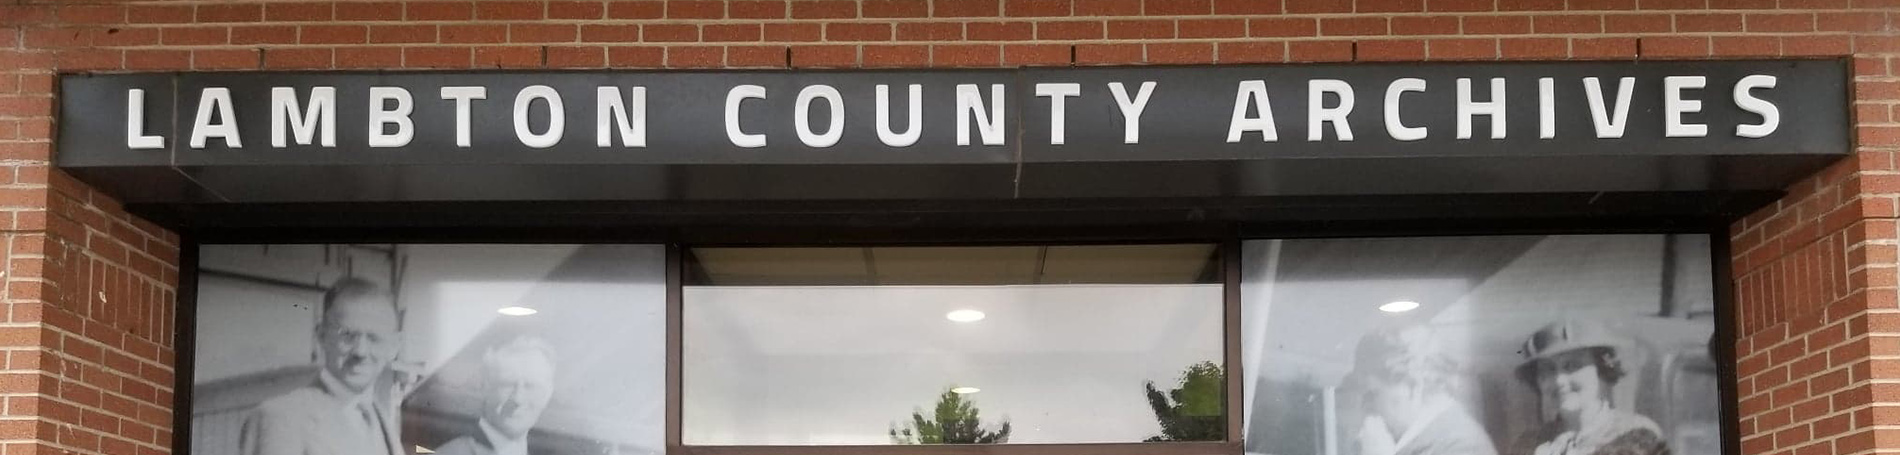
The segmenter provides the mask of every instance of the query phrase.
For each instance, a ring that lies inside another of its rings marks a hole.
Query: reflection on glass
[[[1107,245],[1091,246],[788,248],[700,248],[688,250],[684,290],[683,443],[698,445],[829,445],[1138,442],[1148,440],[1191,440],[1208,436],[1205,426],[1224,427],[1223,398],[1209,397],[1203,384],[1220,376],[1222,297],[1216,248],[1211,245]]]
[[[1624,453],[1713,455],[1720,453],[1717,380],[1707,349],[1715,320],[1707,236],[1701,235],[1602,235],[1270,240],[1248,241],[1242,249],[1242,356],[1246,373],[1245,450],[1250,453],[1285,455],[1422,455],[1445,454],[1576,455]]]

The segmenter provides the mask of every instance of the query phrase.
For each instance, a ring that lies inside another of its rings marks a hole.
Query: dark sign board
[[[1250,66],[888,71],[210,73],[70,75],[63,79],[58,165],[135,203],[388,201],[958,199],[1773,190],[1849,151],[1846,70],[1839,60],[1612,62]]]

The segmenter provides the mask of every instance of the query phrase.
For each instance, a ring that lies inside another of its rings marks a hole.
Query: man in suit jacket
[[[245,420],[240,438],[244,455],[402,455],[398,425],[392,414],[393,404],[377,399],[378,385],[389,376],[391,366],[400,349],[393,295],[384,287],[361,279],[346,278],[325,293],[323,313],[315,334],[321,363],[317,379],[310,384],[264,402]]]
[[[468,434],[450,441],[433,450],[439,455],[528,455],[528,435],[549,403],[553,393],[555,366],[555,354],[548,342],[532,336],[519,336],[503,342],[487,351],[483,357],[483,406],[476,427]]]

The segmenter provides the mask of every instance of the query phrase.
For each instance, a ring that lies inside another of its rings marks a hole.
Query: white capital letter
[[[164,137],[153,135],[144,135],[144,89],[129,89],[127,100],[127,122],[126,127],[127,147],[134,150],[147,149],[159,149],[164,147]]]
[[[1324,123],[1331,122],[1338,141],[1352,141],[1353,137],[1347,117],[1354,107],[1355,99],[1352,87],[1346,81],[1326,79],[1309,80],[1309,100],[1308,141],[1319,141],[1323,136]],[[1324,96],[1328,92],[1340,97],[1340,105],[1333,108],[1323,107]]]
[[[1403,124],[1400,115],[1399,103],[1404,92],[1423,92],[1427,87],[1427,83],[1424,79],[1412,78],[1402,78],[1393,81],[1388,87],[1384,99],[1384,121],[1387,132],[1393,139],[1401,141],[1414,141],[1426,138],[1428,134],[1427,127],[1409,127]]]
[[[740,85],[732,88],[727,95],[725,103],[725,130],[730,142],[736,146],[747,148],[754,148],[766,146],[766,136],[762,134],[748,134],[741,131],[739,124],[739,108],[742,101],[750,98],[764,99],[766,95],[766,88],[756,85]]]
[[[1123,84],[1119,82],[1110,83],[1109,87],[1118,104],[1124,120],[1124,144],[1139,144],[1140,118],[1156,84],[1150,80],[1142,83],[1136,95],[1132,101],[1128,97]]]
[[[1758,115],[1762,118],[1761,123],[1737,125],[1735,134],[1740,137],[1759,138],[1773,133],[1778,127],[1780,119],[1779,111],[1777,106],[1752,94],[1751,90],[1758,88],[1771,89],[1776,86],[1777,77],[1769,75],[1751,75],[1743,78],[1734,86],[1733,95],[1736,105],[1744,110]]]
[[[977,117],[977,129],[983,145],[1000,145],[1005,142],[1002,132],[1005,107],[1004,84],[991,84],[991,106],[987,107],[982,103],[980,90],[976,84],[960,84],[956,87],[957,119],[957,144],[961,146],[970,145],[970,124],[972,115]]]
[[[817,148],[829,147],[838,143],[844,131],[844,107],[840,93],[836,88],[826,85],[811,85],[801,90],[795,101],[794,125],[796,134],[805,145]],[[821,134],[814,134],[811,128],[809,117],[809,105],[815,99],[825,99],[829,105],[830,120],[827,130]]]
[[[413,123],[409,117],[413,109],[413,100],[409,91],[400,87],[371,87],[369,91],[368,142],[369,147],[401,147],[410,143],[413,138]],[[384,125],[394,124],[396,129],[395,133],[384,133]],[[385,110],[386,101],[395,100],[395,108]]]
[[[645,147],[647,130],[646,101],[646,88],[642,86],[631,87],[630,93],[623,102],[620,87],[605,86],[597,88],[596,143],[598,147],[611,147],[610,124],[618,130],[620,139],[624,147]]]
[[[532,148],[547,148],[558,144],[564,133],[565,116],[562,99],[557,91],[545,85],[532,85],[524,88],[518,93],[513,106],[513,123],[518,140],[523,144]],[[544,134],[535,134],[530,130],[528,112],[536,99],[545,100],[549,108],[549,128]]]
[[[1624,134],[1635,78],[1631,77],[1620,77],[1616,103],[1611,114],[1605,106],[1600,79],[1595,77],[1585,77],[1583,81],[1597,138],[1621,138]]]
[[[921,135],[920,121],[922,108],[921,103],[921,84],[908,84],[908,112],[907,129],[901,133],[896,133],[891,129],[890,120],[889,97],[889,85],[879,84],[876,88],[876,124],[879,139],[886,145],[894,147],[905,147],[915,144]]]
[[[1457,78],[1456,83],[1457,96],[1456,105],[1457,120],[1456,125],[1456,138],[1461,139],[1469,139],[1472,135],[1472,119],[1477,115],[1484,115],[1490,117],[1491,139],[1502,139],[1506,137],[1505,94],[1505,78],[1490,78],[1490,101],[1479,103],[1472,100],[1471,80],[1467,78]]]
[[[1703,137],[1707,135],[1707,126],[1702,124],[1684,124],[1681,114],[1701,112],[1701,101],[1682,98],[1682,89],[1700,89],[1706,87],[1706,76],[1670,76],[1664,78],[1665,137]]]
[[[1050,97],[1050,145],[1065,145],[1065,121],[1066,117],[1065,108],[1066,97],[1080,95],[1080,84],[1074,83],[1040,83],[1035,86],[1036,97]]]
[[[470,120],[471,100],[486,100],[486,88],[482,86],[445,86],[440,89],[440,98],[446,100],[453,100],[455,105],[455,144],[459,147],[471,147],[470,130]]]
[[[209,137],[218,137],[224,139],[228,148],[240,148],[241,144],[229,89],[220,87],[209,87],[202,90],[189,143],[190,147],[196,149],[204,148]],[[210,124],[214,111],[219,119],[219,124]]]
[[[295,97],[295,90],[290,87],[273,87],[271,91],[271,146],[277,148],[287,147],[286,129],[292,130],[299,145],[309,145],[320,128],[322,134],[320,145],[326,147],[335,147],[335,87],[312,87],[311,92],[309,109],[299,113],[302,109]]]
[[[1539,78],[1539,138],[1544,139],[1554,138],[1555,132],[1554,79],[1549,77]]]
[[[1246,131],[1258,131],[1262,133],[1263,142],[1277,142],[1277,133],[1264,80],[1245,80],[1238,83],[1236,97],[1230,121],[1230,126],[1226,140],[1227,143],[1238,143]],[[1260,117],[1250,117],[1250,103],[1259,106]]]

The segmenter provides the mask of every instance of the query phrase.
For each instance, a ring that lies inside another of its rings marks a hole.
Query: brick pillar
[[[6,264],[0,275],[5,311],[0,326],[0,349],[5,350],[5,370],[0,372],[0,455],[67,454],[153,455],[171,453],[174,391],[174,308],[179,240],[171,233],[126,214],[116,202],[49,168],[54,126],[55,52],[24,47],[22,26],[54,22],[57,10],[50,4],[0,4],[0,237],[4,237]]]
[[[1733,273],[1736,288],[1739,426],[1744,454],[1841,455],[1900,449],[1900,433],[1875,427],[1900,425],[1900,385],[1892,382],[1900,379],[1900,297],[1896,293],[1896,252],[1900,245],[1900,232],[1896,232],[1896,192],[1900,192],[1895,152],[1900,148],[1900,68],[1892,37],[1868,40],[1860,49],[1881,51],[1859,55],[1854,61],[1857,155],[1795,185],[1786,198],[1732,225]]]

